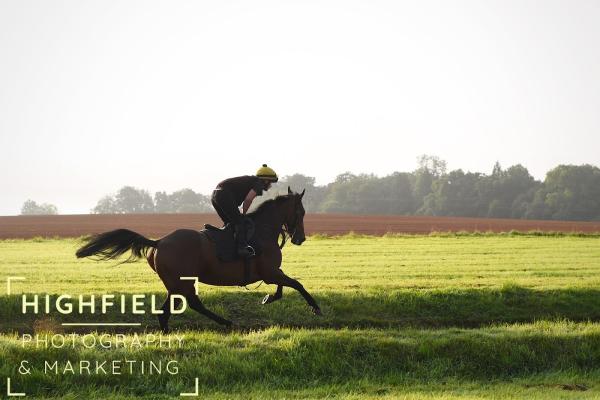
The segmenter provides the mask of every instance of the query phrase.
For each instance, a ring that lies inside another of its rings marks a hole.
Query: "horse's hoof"
[[[313,307],[312,310],[313,314],[317,315],[318,316],[323,316],[323,314],[320,308],[318,307]]]
[[[270,295],[268,293],[262,300],[262,304],[264,305],[272,302],[273,301]]]

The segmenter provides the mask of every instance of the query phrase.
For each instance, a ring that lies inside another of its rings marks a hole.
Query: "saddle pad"
[[[217,228],[213,226],[206,224],[205,229],[200,232],[204,233],[215,245],[217,258],[222,261],[227,262],[234,261],[240,259],[237,253],[236,244],[234,240],[234,229],[233,225],[229,224],[222,228]],[[258,254],[259,250],[256,243],[250,239],[249,244],[254,248],[256,253]]]

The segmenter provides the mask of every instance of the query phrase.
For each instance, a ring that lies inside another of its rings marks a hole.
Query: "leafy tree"
[[[476,216],[477,212],[475,205],[477,204],[479,197],[477,189],[477,183],[480,178],[481,174],[477,173],[464,173],[461,169],[450,172],[434,182],[432,192],[426,196],[423,206],[420,212],[427,215],[446,216]]]
[[[536,192],[541,185],[541,183],[536,181],[532,187],[526,192],[519,195],[514,201],[511,208],[511,218],[526,218],[528,214],[530,208],[535,196]]]
[[[418,163],[418,167],[416,171],[414,171],[413,198],[416,204],[423,205],[425,201],[425,197],[429,195],[432,191],[432,187],[434,182],[446,173],[447,163],[443,160],[436,156],[426,155],[422,155],[417,158]],[[423,207],[417,207],[422,211]]]
[[[301,192],[305,189],[305,194],[303,198],[303,203],[304,207],[307,212],[318,212],[320,205],[323,201],[326,194],[326,187],[316,186],[316,179],[313,177],[307,176],[300,174],[294,174],[289,176],[284,176],[281,182],[280,186],[282,186],[286,194],[288,185],[293,191]]]
[[[361,213],[368,214],[390,214],[409,213],[414,210],[414,202],[412,193],[411,178],[410,174],[404,173],[397,173],[381,178],[368,174],[355,175],[348,173],[344,173],[336,178],[335,182],[330,185],[321,207],[321,211],[328,212]]]
[[[286,187],[285,189],[287,190],[287,186],[290,186],[293,191],[300,192],[305,189],[313,189],[315,186],[316,179],[313,177],[303,175],[299,173],[283,177],[280,181],[282,185]]]
[[[273,184],[271,189],[253,201],[252,208],[253,210],[266,200],[274,198],[280,195],[287,194],[288,186],[295,192],[301,192],[305,189],[305,195],[303,198],[303,203],[304,207],[307,212],[318,212],[326,192],[326,188],[315,184],[316,178],[297,173],[292,175],[282,177],[277,183]]]
[[[534,199],[527,213],[527,217],[532,218],[564,219],[581,220],[600,220],[600,169],[594,166],[586,164],[581,166],[569,165],[560,165],[548,172],[543,186],[535,194]]]
[[[113,196],[106,196],[98,201],[97,205],[93,208],[91,212],[95,214],[114,214],[119,212],[117,208],[116,202]]]
[[[56,206],[48,203],[38,204],[34,201],[29,199],[30,200],[25,201],[22,207],[21,211],[21,215],[58,215],[58,210]]]
[[[380,189],[380,194],[382,201],[380,213],[385,214],[393,214],[397,215],[408,214],[413,214],[416,210],[416,203],[413,195],[412,180],[412,175],[408,173],[393,172],[395,173],[380,179],[379,185]]]
[[[154,202],[148,191],[129,186],[125,186],[119,190],[115,196],[106,196],[102,198],[92,210],[93,213],[102,214],[108,213],[111,214],[138,213],[154,213]]]
[[[174,211],[173,205],[169,196],[165,191],[160,191],[155,193],[154,197],[155,213],[173,213]]]
[[[142,189],[138,189],[130,186],[125,186],[118,191],[115,197],[116,206],[119,213],[154,213],[154,205],[153,200],[148,191]]]
[[[199,213],[212,211],[212,206],[209,197],[195,192],[190,189],[183,189],[172,193],[169,197],[173,212],[178,213]]]
[[[348,172],[337,176],[335,181],[330,186],[327,195],[324,200],[322,207],[322,212],[347,213],[356,213],[367,206],[370,200],[361,201],[361,196],[358,194],[365,189],[360,187],[365,184],[369,177],[373,178],[373,176],[363,175],[357,176]]]
[[[519,164],[511,167],[503,171],[500,165],[497,161],[490,176],[483,176],[478,184],[479,199],[478,206],[478,216],[485,217],[507,218],[523,215],[523,209],[522,204],[524,197],[522,196],[530,191],[536,184],[535,179],[531,176],[526,168]],[[519,198],[519,203],[515,205],[516,198]],[[518,207],[518,211],[513,207]]]
[[[520,164],[517,164],[507,169],[500,186],[503,193],[502,196],[506,203],[510,205],[510,214],[504,214],[503,217],[510,217],[514,218],[523,216],[522,207],[523,202],[527,199],[531,199],[534,191],[541,183],[534,178],[525,167]]]
[[[436,177],[440,177],[446,173],[447,165],[447,161],[443,160],[436,156],[428,155],[422,155],[418,157],[418,164],[419,166],[418,171],[425,171],[430,173]]]

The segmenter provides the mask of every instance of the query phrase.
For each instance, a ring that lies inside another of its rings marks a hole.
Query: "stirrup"
[[[247,246],[239,247],[237,250],[237,254],[240,256],[247,257],[251,257],[256,255],[256,253],[253,247],[249,245],[245,245]]]

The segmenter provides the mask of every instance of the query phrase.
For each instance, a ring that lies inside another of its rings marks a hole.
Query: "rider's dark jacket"
[[[213,192],[211,200],[214,207],[218,214],[225,224],[230,223],[239,224],[243,217],[240,212],[238,207],[243,203],[249,191],[253,189],[258,196],[262,195],[264,189],[264,185],[260,178],[253,176],[242,176],[227,179],[219,183]]]

